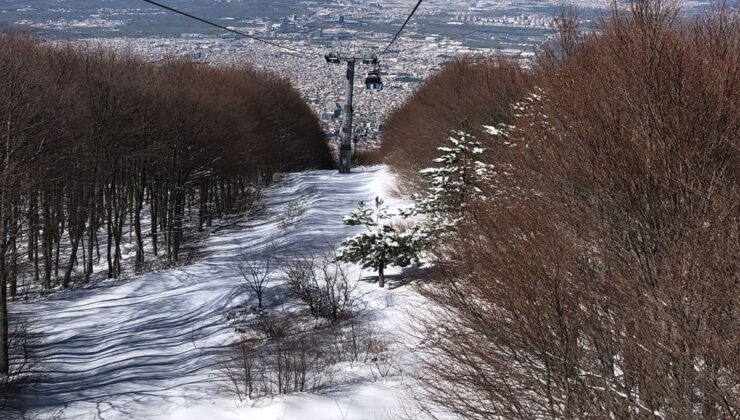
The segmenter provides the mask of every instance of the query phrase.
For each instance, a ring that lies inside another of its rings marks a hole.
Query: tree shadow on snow
[[[423,267],[417,266],[413,266],[402,269],[401,273],[395,274],[389,274],[385,275],[386,285],[387,290],[393,290],[407,286],[429,277],[432,270],[432,268],[427,266]],[[379,280],[377,273],[371,273],[373,274],[363,275],[360,280],[366,283],[377,284]]]

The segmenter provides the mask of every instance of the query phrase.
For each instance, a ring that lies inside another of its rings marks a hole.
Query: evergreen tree
[[[492,166],[481,161],[485,150],[472,134],[462,131],[456,131],[449,139],[449,146],[439,148],[443,155],[433,161],[439,165],[419,171],[429,183],[427,196],[417,196],[414,206],[401,210],[398,215],[405,218],[421,215],[425,216],[425,220],[402,232],[397,230],[390,222],[393,216],[379,197],[375,199],[375,207],[370,207],[361,201],[357,209],[344,218],[344,224],[354,226],[365,226],[368,230],[342,242],[337,259],[341,261],[361,264],[363,268],[371,268],[379,272],[379,286],[384,288],[384,269],[390,265],[404,267],[419,261],[422,252],[428,245],[428,237],[437,236],[456,224],[466,205],[473,199],[484,199],[483,185],[490,180],[492,173]]]
[[[481,145],[472,134],[462,131],[456,131],[449,138],[449,146],[437,148],[443,154],[432,161],[439,166],[424,169],[419,172],[427,181],[429,185],[426,196],[417,196],[413,207],[402,211],[403,216],[425,215],[426,219],[423,229],[429,232],[437,232],[455,224],[469,200],[482,197],[483,193],[482,187],[490,178],[492,171],[492,166],[483,162],[482,157],[486,150]]]
[[[344,241],[339,250],[337,260],[345,262],[361,264],[363,268],[372,268],[378,272],[379,286],[384,288],[385,280],[384,271],[386,267],[391,266],[405,267],[419,260],[419,255],[422,249],[423,237],[416,226],[405,231],[400,231],[390,223],[394,215],[390,212],[382,199],[376,196],[375,207],[368,207],[364,202],[360,202],[358,208],[349,215],[344,218],[344,224],[352,226],[365,226],[368,230]]]

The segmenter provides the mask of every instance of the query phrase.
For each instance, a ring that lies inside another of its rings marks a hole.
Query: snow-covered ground
[[[12,315],[27,317],[41,340],[36,347],[44,376],[38,385],[23,393],[24,418],[95,419],[274,419],[293,420],[394,419],[413,412],[406,390],[409,381],[403,374],[404,353],[409,351],[401,335],[408,321],[407,308],[421,305],[420,298],[408,287],[394,288],[394,279],[386,290],[379,290],[368,271],[356,290],[384,335],[397,335],[398,373],[388,380],[361,380],[331,388],[318,395],[304,394],[240,403],[224,389],[219,367],[228,343],[234,340],[234,329],[224,316],[250,298],[233,261],[245,250],[256,251],[271,243],[277,244],[283,256],[336,244],[358,230],[342,225],[342,217],[354,209],[360,200],[370,201],[378,195],[387,197],[392,182],[387,167],[358,168],[351,175],[340,175],[332,171],[312,171],[287,175],[265,193],[266,211],[255,219],[233,229],[220,231],[207,240],[205,258],[190,266],[122,280],[104,282],[92,288],[58,293],[36,302],[12,304]],[[287,208],[298,201],[307,208],[294,225],[285,229],[277,227]],[[387,200],[391,207],[402,205],[399,201]]]

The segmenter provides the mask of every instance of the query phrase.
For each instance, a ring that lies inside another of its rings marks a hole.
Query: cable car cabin
[[[367,77],[365,80],[366,88],[369,90],[377,90],[379,91],[383,89],[383,84],[382,80],[380,76],[380,70],[374,70],[369,72]]]
[[[339,64],[340,62],[339,56],[335,53],[330,53],[326,55],[325,56],[325,60],[328,62],[326,63],[335,64]]]

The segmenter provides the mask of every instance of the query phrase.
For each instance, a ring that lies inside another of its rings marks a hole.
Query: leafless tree
[[[130,268],[141,274],[149,264],[185,264],[197,234],[223,216],[253,210],[262,190],[275,172],[332,166],[332,157],[318,120],[289,82],[268,73],[246,68],[215,68],[175,59],[153,64],[134,56],[78,44],[45,44],[28,36],[11,33],[0,35],[0,234],[0,374],[9,372],[7,303],[19,290],[67,288],[98,275],[117,278],[127,269],[123,256],[125,241],[131,241],[135,254]],[[149,222],[151,234],[146,236],[145,223]]]
[[[324,318],[336,321],[348,315],[353,311],[354,301],[353,292],[355,288],[349,278],[347,266],[343,263],[338,262],[330,255],[322,256],[304,255],[286,264],[284,271],[291,293],[309,307],[311,313],[317,318]]]
[[[402,106],[388,117],[382,139],[380,152],[395,174],[403,192],[411,194],[424,185],[424,179],[419,174],[419,170],[429,167],[433,159],[439,157],[437,147],[448,146],[448,134],[453,130],[458,130],[465,120],[472,133],[479,138],[483,135],[482,126],[511,122],[513,111],[511,105],[523,95],[530,83],[528,73],[518,64],[505,58],[480,55],[469,55],[456,58],[438,72],[431,75],[411,96]]]
[[[517,111],[507,123],[506,134],[485,139],[490,163],[499,170],[485,193],[493,199],[471,204],[450,239],[434,249],[436,272],[420,289],[434,303],[431,315],[420,317],[422,399],[429,409],[438,404],[466,419],[513,418],[737,418],[740,414],[740,370],[738,254],[738,189],[740,125],[740,21],[736,10],[720,9],[695,18],[685,18],[662,1],[633,1],[632,10],[616,12],[602,22],[598,31],[583,37],[562,60],[539,60],[531,71],[532,87],[512,103]]]
[[[237,263],[237,268],[244,282],[253,293],[257,300],[257,311],[260,312],[263,308],[263,298],[272,276],[278,267],[277,256],[278,250],[273,241],[266,245],[262,251],[258,253],[242,252]]]

